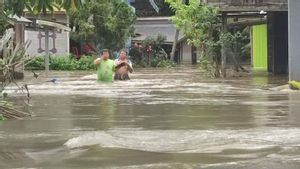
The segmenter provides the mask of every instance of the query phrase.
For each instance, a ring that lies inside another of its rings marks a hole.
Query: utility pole
[[[50,66],[49,56],[50,52],[49,51],[49,29],[47,26],[45,29],[45,69],[46,77],[50,76],[49,75],[49,64]]]

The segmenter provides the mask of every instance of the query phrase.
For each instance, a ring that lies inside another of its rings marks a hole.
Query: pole
[[[47,78],[49,74],[49,28],[46,28],[45,31],[45,72]]]

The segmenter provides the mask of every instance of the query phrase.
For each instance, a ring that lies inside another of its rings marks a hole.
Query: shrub
[[[165,51],[162,46],[164,43],[166,39],[166,37],[161,35],[159,35],[156,37],[149,36],[139,44],[136,43],[131,49],[129,53],[133,62],[136,65],[143,67],[148,66],[146,65],[153,67],[170,67],[175,65],[172,61],[168,60],[168,55]]]
[[[175,65],[175,63],[169,60],[162,60],[159,62],[158,63],[156,66],[157,67],[174,67]]]
[[[25,68],[29,70],[41,70],[45,69],[44,62],[44,57],[35,57],[26,64]]]
[[[57,56],[55,57],[51,57],[50,60],[50,69],[53,70],[93,70],[96,68],[93,63],[93,57],[89,56],[82,56],[79,60],[75,60],[75,59],[69,56]],[[26,69],[31,70],[41,70],[45,69],[44,62],[44,57],[36,57],[30,62],[26,65]]]

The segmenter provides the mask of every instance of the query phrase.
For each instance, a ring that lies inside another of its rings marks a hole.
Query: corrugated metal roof
[[[9,15],[8,17],[14,21],[16,22],[25,23],[30,23],[33,22],[24,17],[20,16],[20,17],[16,15]]]

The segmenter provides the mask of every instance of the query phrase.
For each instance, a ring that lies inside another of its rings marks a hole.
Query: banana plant
[[[84,0],[5,0],[5,10],[9,12],[9,13],[16,14],[20,17],[25,9],[35,14],[39,14],[43,13],[44,14],[48,12],[46,11],[53,12],[55,8],[62,8],[66,10],[67,11],[71,10],[75,10],[81,7],[84,2]]]

